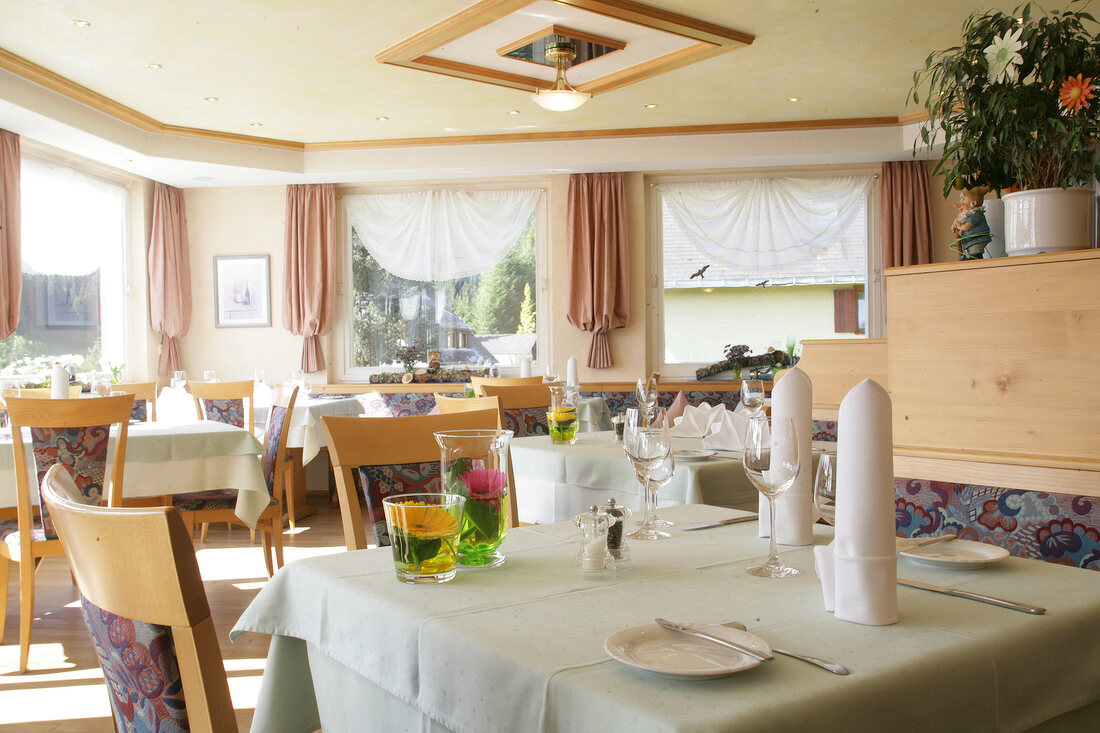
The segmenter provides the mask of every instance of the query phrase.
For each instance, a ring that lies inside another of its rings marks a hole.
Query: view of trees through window
[[[395,364],[395,352],[402,346],[415,343],[440,352],[443,364],[515,364],[525,355],[534,355],[537,320],[535,304],[536,263],[536,228],[534,215],[512,249],[493,267],[476,275],[438,282],[425,282],[402,279],[382,268],[362,243],[355,229],[351,229],[351,256],[352,367],[375,367]]]

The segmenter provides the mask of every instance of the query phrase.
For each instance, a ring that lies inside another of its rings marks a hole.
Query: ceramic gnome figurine
[[[953,221],[952,232],[955,237],[952,248],[960,252],[959,260],[981,259],[986,247],[991,242],[992,237],[982,204],[987,188],[980,187],[972,189],[964,189],[960,194],[959,200],[954,206],[959,213]]]

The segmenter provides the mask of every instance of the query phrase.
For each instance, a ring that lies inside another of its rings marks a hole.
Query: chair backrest
[[[156,420],[157,382],[143,382],[141,383],[119,383],[111,385],[111,391],[133,394],[135,398],[131,414],[131,420],[143,422]]]
[[[335,476],[347,550],[365,549],[368,545],[362,514],[356,494],[357,478],[362,484],[363,494],[377,542],[384,536],[385,520],[380,501],[384,494],[439,492],[440,448],[434,437],[434,432],[469,429],[498,429],[499,413],[491,408],[472,412],[404,417],[325,417],[321,420]],[[509,482],[510,526],[514,526],[517,519],[514,488]]]
[[[151,730],[238,731],[221,654],[190,535],[178,511],[172,507],[134,508],[106,508],[83,505],[77,485],[61,466],[53,466],[45,477],[42,494],[54,521],[80,592],[84,618],[91,634],[108,688],[117,730],[134,731],[133,721],[148,722]]]
[[[7,403],[12,432],[17,498],[17,514],[21,542],[31,543],[34,505],[40,505],[40,486],[45,473],[55,464],[62,464],[71,474],[79,487],[85,503],[98,505],[106,500],[113,506],[121,505],[123,494],[123,473],[129,420],[133,395],[75,400],[52,400],[9,398]],[[56,538],[49,512],[41,509],[44,539]],[[111,426],[117,426],[114,449],[110,447]],[[27,464],[29,442],[32,465]]]
[[[200,420],[211,420],[234,425],[238,427],[247,427],[251,432],[255,432],[254,392],[256,382],[252,380],[225,382],[187,382],[187,389],[193,396],[197,413]]]
[[[265,426],[263,459],[262,466],[269,493],[281,506],[283,497],[283,484],[287,455],[286,446],[294,407],[299,387],[292,385],[278,385],[273,390],[272,403]]]
[[[454,414],[487,410],[495,410],[498,414],[498,422],[497,429],[503,429],[504,423],[503,411],[498,396],[469,398],[461,397],[448,397],[436,394],[435,399],[439,414]]]
[[[499,396],[504,418],[504,428],[513,431],[516,438],[534,435],[549,435],[549,430],[546,413],[551,404],[550,386],[542,383],[531,385],[507,386],[483,385],[482,390],[486,396]]]
[[[532,385],[541,384],[543,380],[542,376],[500,378],[488,377],[470,376],[470,383],[474,390],[476,395],[481,396],[485,396],[481,389],[484,385],[494,386],[511,386]]]
[[[3,389],[3,397],[6,402],[8,397],[20,397],[30,399],[52,399],[52,392],[51,388],[24,388],[20,389],[8,388]],[[75,399],[80,397],[82,390],[82,384],[74,384],[69,386],[69,398]]]

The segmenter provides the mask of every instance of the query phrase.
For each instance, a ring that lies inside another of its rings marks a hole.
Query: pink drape
[[[613,365],[608,338],[611,329],[625,327],[627,320],[629,299],[628,247],[623,173],[571,174],[568,195],[567,231],[568,235],[567,260],[570,275],[567,320],[579,329],[592,333],[587,363],[591,368],[606,368]]]
[[[927,167],[923,161],[884,162],[882,168],[881,207],[883,266],[888,267],[931,263],[933,259],[931,199],[931,185]]]
[[[190,269],[183,195],[182,190],[157,182],[154,187],[152,229],[148,258],[150,313],[151,326],[155,332],[162,334],[161,352],[158,371],[160,375],[168,376],[181,368],[178,341],[189,329],[192,306]]]
[[[334,306],[335,192],[333,184],[287,185],[287,202],[285,248],[285,296],[283,314],[284,326],[294,334],[303,336],[302,369],[307,372],[315,372],[326,368],[319,337],[329,330]]]
[[[19,135],[0,129],[0,338],[6,338],[14,332],[18,325],[21,300],[21,253],[20,140]]]

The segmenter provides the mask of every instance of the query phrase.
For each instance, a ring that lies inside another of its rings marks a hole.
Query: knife
[[[692,531],[717,527],[748,521],[757,520],[759,515],[751,514],[752,515],[741,516],[727,519],[711,523],[682,528],[682,531]]]
[[[655,622],[662,627],[671,630],[676,631],[700,638],[732,649],[741,653],[759,660],[764,661],[772,659],[773,655],[700,631],[691,628],[662,618],[656,618]]]
[[[907,586],[973,600],[1009,609],[1036,615],[1045,614],[1046,608],[1003,599],[974,592],[951,588],[947,588],[913,580],[898,578],[896,583]]]

